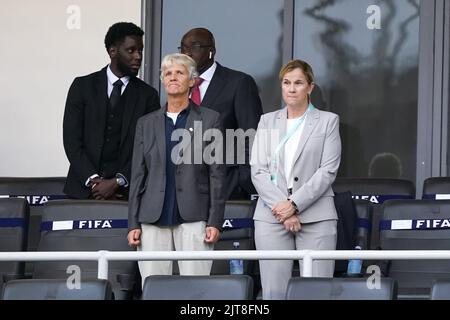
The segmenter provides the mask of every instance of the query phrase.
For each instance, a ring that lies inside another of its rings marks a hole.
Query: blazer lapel
[[[167,106],[162,108],[161,108],[157,116],[156,115],[156,120],[154,126],[154,132],[156,139],[159,152],[163,166],[165,166],[166,162],[166,151],[165,130],[165,119],[166,121],[164,114],[166,112]]]
[[[98,78],[96,82],[95,94],[95,98],[98,108],[99,120],[98,127],[99,141],[103,143],[103,139],[105,130],[106,122],[107,109],[108,99],[107,91],[108,87],[107,84],[107,80],[106,67],[100,71]]]
[[[199,137],[201,139],[196,144],[194,141],[194,147],[202,147],[202,137],[203,131],[201,127],[201,123],[202,119],[199,111],[199,107],[190,102],[189,108],[190,108],[185,127],[190,136],[190,137],[186,144],[184,143],[179,143],[174,147],[177,148],[181,145],[182,147],[183,145],[182,154],[180,154],[179,149],[175,151],[178,156],[176,163],[180,163],[180,157],[183,155],[188,155],[187,151],[191,146],[194,139]],[[192,164],[196,161],[194,154],[199,150],[191,149],[192,153],[190,155],[190,160]],[[200,150],[201,157],[203,155]]]
[[[121,135],[121,146],[125,139],[128,134],[128,130],[134,113],[135,108],[137,103],[138,95],[137,89],[134,83],[134,78],[131,78],[125,90],[124,95],[126,92],[126,98],[123,117]],[[134,132],[129,133],[134,135]]]
[[[319,120],[319,114],[318,110],[314,108],[307,116],[306,120],[301,137],[300,136],[300,141],[298,146],[294,157],[293,166],[295,166],[304,148],[306,143],[311,135],[312,132]]]
[[[222,90],[222,89],[226,83],[225,75],[223,71],[223,67],[218,63],[216,61],[217,67],[212,78],[204,97],[201,103],[202,106],[213,108],[214,104],[214,102],[219,95]]]
[[[278,140],[274,147],[273,151],[274,153],[279,144],[285,136],[287,132],[287,108],[284,108],[278,112],[275,122],[275,128],[279,131],[276,133],[278,136]],[[277,181],[279,186],[287,186],[287,183],[284,165],[285,157],[285,150],[283,145],[278,155],[279,159],[278,166],[278,170],[277,175],[278,173]]]

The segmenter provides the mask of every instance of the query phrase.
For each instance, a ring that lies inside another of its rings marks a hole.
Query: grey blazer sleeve
[[[300,213],[309,207],[323,195],[330,187],[336,177],[340,162],[341,152],[341,142],[339,132],[339,117],[333,113],[333,117],[329,121],[326,132],[326,136],[323,148],[320,165],[318,169],[306,183],[296,191],[289,198],[293,200],[297,206]]]
[[[143,194],[147,173],[147,169],[145,163],[143,147],[143,129],[144,123],[143,118],[140,118],[137,123],[135,135],[133,152],[132,163],[131,178],[129,198],[128,226],[128,230],[139,229],[141,224],[138,221],[138,215],[142,192]]]
[[[250,163],[251,167],[251,175],[253,184],[255,187],[259,196],[264,202],[267,205],[271,208],[278,202],[286,199],[286,197],[282,191],[271,181],[269,168],[270,162],[270,152],[268,149],[268,145],[271,134],[271,128],[267,128],[266,117],[264,114],[260,120],[253,144]]]
[[[215,227],[220,230],[222,227],[223,223],[225,200],[225,185],[224,185],[226,173],[226,166],[221,163],[212,162],[208,167],[209,171],[210,193],[210,199],[211,199],[208,218],[207,225]],[[217,112],[217,116],[214,120],[213,129],[217,129],[223,134],[223,125]]]

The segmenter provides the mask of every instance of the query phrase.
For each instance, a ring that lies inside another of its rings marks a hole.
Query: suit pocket
[[[144,193],[146,191],[148,182],[146,181],[143,187],[142,186],[138,192],[138,195],[140,195]]]

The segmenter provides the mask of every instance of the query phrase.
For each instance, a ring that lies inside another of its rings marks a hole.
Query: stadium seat
[[[383,214],[380,224],[380,245],[383,250],[450,250],[450,200],[437,201],[433,200],[391,200],[384,203]],[[450,278],[450,260],[392,260],[389,265],[388,276],[398,281],[399,299],[418,299],[429,298],[430,291],[433,280]]]
[[[437,280],[433,281],[433,283],[431,291],[431,300],[450,300],[450,277],[449,279],[445,279]]]
[[[118,201],[73,200],[51,201],[43,207],[43,221],[41,227],[41,236],[37,251],[96,251],[100,250],[119,251],[135,251],[127,243],[128,207],[126,202]],[[96,279],[98,270],[96,261],[57,261],[49,262],[35,262],[33,278],[40,279],[59,279],[68,277],[67,266],[76,265],[80,267],[82,279]],[[137,263],[133,261],[111,261],[109,265],[109,280],[112,286],[116,300],[129,299],[136,283]]]
[[[415,189],[414,185],[411,181],[399,179],[377,178],[337,178],[333,184],[333,189],[335,193],[350,191],[355,199],[369,200],[372,204],[373,209],[372,216],[372,226],[370,244],[371,249],[379,249],[379,222],[381,215],[381,206],[384,201],[391,199],[415,199]]]
[[[67,279],[26,279],[24,280],[12,280],[6,283],[3,294],[3,300],[109,300],[113,299],[113,296],[110,283],[106,280],[98,280],[81,281],[79,289],[75,287],[70,288],[67,283]]]
[[[222,231],[219,241],[215,245],[215,250],[233,250],[233,243],[237,241],[239,244],[239,250],[255,250],[254,235],[254,230],[253,217],[256,201],[244,201],[227,201],[225,207],[223,233]],[[229,262],[226,260],[215,260],[212,267],[211,274],[224,275],[229,273]],[[253,269],[254,261],[248,260],[244,260],[244,274],[250,274]]]
[[[247,275],[222,275],[200,276],[161,276],[157,275],[155,276],[150,276],[145,279],[142,296],[142,300],[251,300],[253,293],[253,281],[251,277]]]
[[[5,197],[10,197],[14,198],[19,197],[25,198],[29,202],[30,208],[30,218],[28,231],[27,250],[32,251],[36,251],[40,235],[40,227],[42,210],[42,206],[49,201],[54,200],[58,200],[68,198],[63,192],[65,177],[51,177],[29,178],[18,178],[0,177],[0,198]],[[31,273],[31,263],[27,268],[27,273]]]
[[[379,283],[380,287],[378,288],[375,287],[376,283],[367,278],[304,278],[296,277],[289,280],[286,296],[286,300],[391,300],[396,298],[396,285],[394,280],[386,278],[381,278]],[[371,290],[370,285],[374,286]]]
[[[337,241],[336,250],[352,250],[357,246],[364,250],[370,249],[371,216],[372,218],[372,207],[369,201],[365,200],[353,200],[350,191],[345,192],[336,194],[334,200],[338,215],[337,234]],[[346,274],[348,261],[346,260],[336,260],[334,276],[338,277]]]
[[[7,199],[0,199],[0,252],[4,252],[25,251],[27,242],[27,228],[29,217],[29,207],[26,200],[18,198],[9,198]],[[0,278],[6,281],[11,279],[22,278],[24,275],[24,262],[7,261],[3,262],[0,262]]]
[[[432,177],[425,180],[423,186],[423,194],[422,198],[425,199],[441,200],[450,199],[450,177]]]

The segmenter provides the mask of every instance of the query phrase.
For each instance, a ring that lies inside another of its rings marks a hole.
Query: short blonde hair
[[[296,59],[298,60],[293,60],[288,63],[282,67],[279,73],[279,80],[282,81],[286,73],[293,71],[295,69],[301,69],[305,75],[308,82],[308,84],[312,84],[314,81],[314,74],[311,66],[306,62],[302,60]]]
[[[167,68],[175,64],[181,65],[185,66],[188,71],[190,79],[194,79],[198,77],[197,67],[196,63],[192,58],[187,55],[179,53],[172,53],[174,54],[169,54],[164,57],[161,63],[160,78],[162,81],[163,79],[163,71]]]

